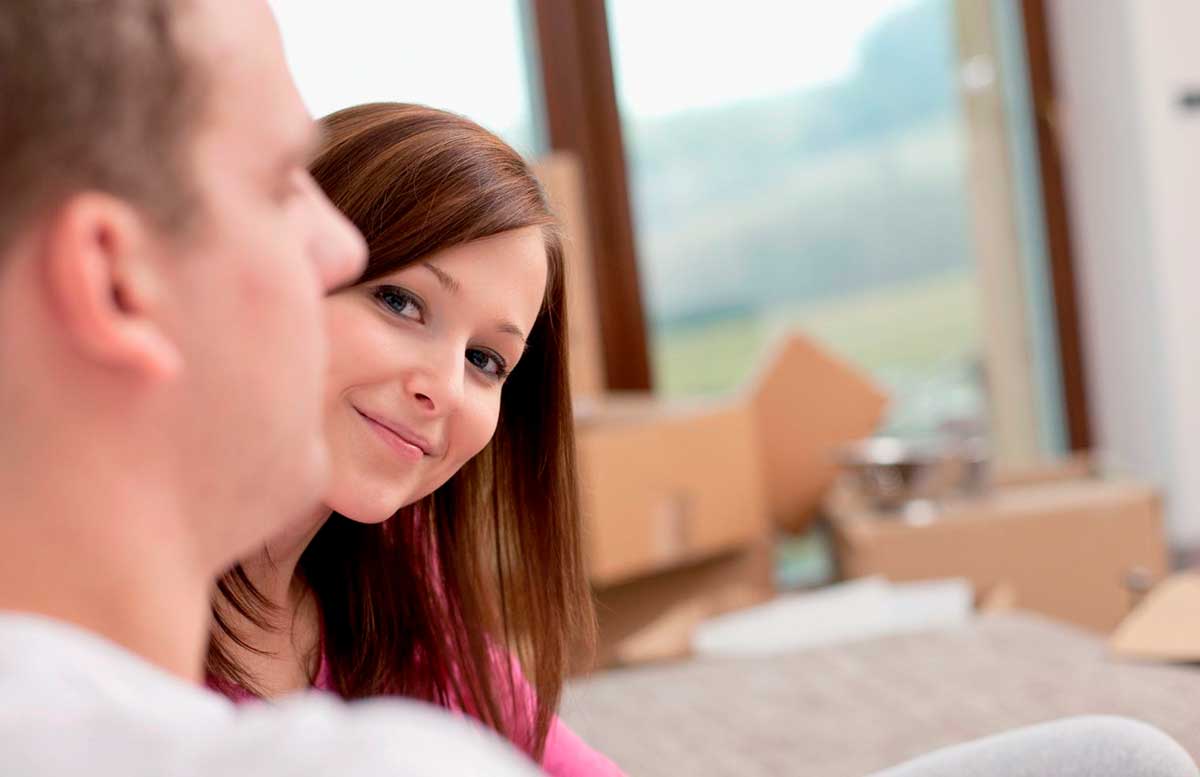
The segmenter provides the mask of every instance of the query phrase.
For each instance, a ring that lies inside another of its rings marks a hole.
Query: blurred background
[[[1200,541],[1200,263],[1200,218],[1200,53],[1186,33],[1200,28],[1200,6],[1190,0],[528,0],[342,0],[338,4],[272,0],[298,82],[314,116],[374,99],[421,102],[463,113],[498,133],[539,166],[573,238],[575,372],[592,578],[601,604],[601,666],[696,655],[698,622],[778,600],[780,593],[875,577],[895,583],[954,578],[969,582],[972,607],[999,602],[1106,635],[1173,569],[1186,567]],[[928,472],[953,459],[969,473],[949,486]]]

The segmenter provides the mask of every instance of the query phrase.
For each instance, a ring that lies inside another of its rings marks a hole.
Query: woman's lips
[[[377,436],[403,459],[410,462],[417,462],[422,460],[427,452],[415,442],[407,439],[388,426],[369,415],[355,408],[359,415],[376,434]]]

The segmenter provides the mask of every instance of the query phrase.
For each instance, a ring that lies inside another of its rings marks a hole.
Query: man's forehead
[[[315,142],[315,128],[287,67],[278,30],[269,8],[263,0],[197,0],[192,11],[196,24],[189,26],[190,47],[208,74],[210,105],[214,119],[230,121],[252,132],[253,136],[281,144],[290,150],[299,149],[301,153]]]
[[[264,42],[272,38],[278,41],[278,34],[272,13],[264,0],[192,0],[184,5],[176,33],[193,51],[199,54],[211,64],[224,62],[241,52],[252,53]]]

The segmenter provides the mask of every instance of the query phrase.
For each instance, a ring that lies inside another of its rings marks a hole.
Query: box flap
[[[760,439],[769,508],[776,525],[795,531],[805,528],[812,519],[822,497],[837,476],[836,449],[844,443],[872,434],[883,418],[888,397],[863,372],[838,358],[801,333],[790,333],[779,342],[748,390]]]
[[[1171,576],[1155,587],[1135,609],[1120,624],[1110,640],[1110,648],[1117,655],[1134,658],[1187,662],[1200,661],[1200,573],[1182,573]]]

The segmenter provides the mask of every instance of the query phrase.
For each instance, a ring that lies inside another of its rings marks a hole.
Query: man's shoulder
[[[102,774],[117,773],[124,764],[135,770],[149,759],[185,748],[188,733],[220,729],[233,720],[233,709],[221,699],[202,693],[100,637],[66,623],[34,615],[0,612],[0,735],[0,749],[16,774],[65,774],[87,767]]]
[[[262,775],[282,774],[411,775],[527,775],[536,773],[524,758],[488,730],[424,704],[394,699],[347,704],[326,693],[301,694],[276,704],[235,705],[205,689],[182,682],[97,637],[57,624],[0,613],[0,751],[11,773],[35,775],[97,774]]]
[[[5,700],[5,710],[14,713],[19,709],[39,717],[51,715],[84,715],[97,708],[114,717],[125,715],[141,719],[173,717],[217,721],[228,718],[233,708],[222,699],[197,689],[100,636],[66,623],[41,616],[0,611],[0,692]]]

